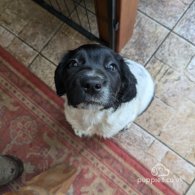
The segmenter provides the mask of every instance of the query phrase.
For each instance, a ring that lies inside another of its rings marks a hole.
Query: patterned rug
[[[54,92],[34,75],[24,66],[16,60],[8,53],[0,47],[0,141],[0,151],[4,154],[12,154],[22,159],[25,167],[25,171],[21,178],[8,186],[0,189],[0,194],[9,190],[16,190],[28,180],[34,176],[54,165],[64,162],[73,165],[77,168],[77,175],[67,194],[72,194],[76,195],[83,194],[97,195],[101,194],[110,195],[132,195],[141,194],[146,195],[163,194],[167,194],[171,195],[176,193],[163,183],[157,182],[153,184],[149,183],[139,182],[139,178],[154,178],[148,170],[123,150],[115,143],[110,140],[104,140],[98,137],[81,139],[75,136],[72,132],[70,127],[65,121],[63,111],[63,100],[57,97]]]

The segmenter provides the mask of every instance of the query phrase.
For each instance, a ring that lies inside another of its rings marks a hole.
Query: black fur
[[[135,97],[137,92],[136,89],[136,83],[137,83],[136,79],[132,73],[130,72],[129,68],[121,57],[120,61],[121,67],[121,79],[122,83],[120,91],[118,95],[118,97],[121,103],[122,102],[127,102],[134,98]]]
[[[100,45],[94,44],[88,44],[80,47],[65,54],[63,58],[59,64],[55,72],[55,82],[57,93],[60,96],[66,94],[70,105],[76,106],[81,103],[92,104],[97,104],[101,105],[105,108],[114,107],[114,108],[119,107],[121,103],[128,102],[136,96],[136,80],[134,76],[130,71],[128,67],[121,56],[110,49]],[[102,97],[106,96],[105,95],[108,88],[109,93],[109,97],[107,99]],[[88,82],[87,87],[83,86],[83,82],[84,80]]]

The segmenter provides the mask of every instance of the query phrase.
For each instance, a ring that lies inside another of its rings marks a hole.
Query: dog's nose
[[[102,83],[103,84],[101,80],[96,78],[86,78],[88,79],[84,79],[81,81],[81,85],[85,92],[90,93],[96,93],[100,91],[101,91],[102,87]]]

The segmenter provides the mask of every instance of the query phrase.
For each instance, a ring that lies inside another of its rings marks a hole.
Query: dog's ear
[[[137,92],[136,89],[136,85],[137,81],[135,77],[131,72],[129,67],[128,66],[122,58],[122,56],[120,60],[121,72],[121,86],[119,94],[119,98],[121,102],[127,102],[134,98],[135,97]]]
[[[56,91],[57,95],[60,96],[64,95],[66,93],[66,89],[64,81],[64,77],[65,71],[66,63],[69,57],[69,53],[68,53],[66,54],[65,54],[61,61],[58,65],[55,71],[55,76],[54,76]]]

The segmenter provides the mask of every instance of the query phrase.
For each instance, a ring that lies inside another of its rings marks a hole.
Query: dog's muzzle
[[[108,81],[107,81],[105,76],[103,75],[98,74],[92,75],[90,73],[86,74],[87,73],[80,75],[79,80],[79,82],[77,81],[79,87],[82,94],[83,94],[81,97],[81,103],[83,103],[87,105],[99,105],[104,106],[108,104],[109,100],[109,94],[110,94],[109,90],[109,86]]]
[[[93,77],[89,76],[91,77],[86,77],[81,79],[80,82],[81,87],[84,92],[85,93],[91,95],[96,95],[102,92],[103,89],[105,85],[105,81],[101,78],[97,77]]]

